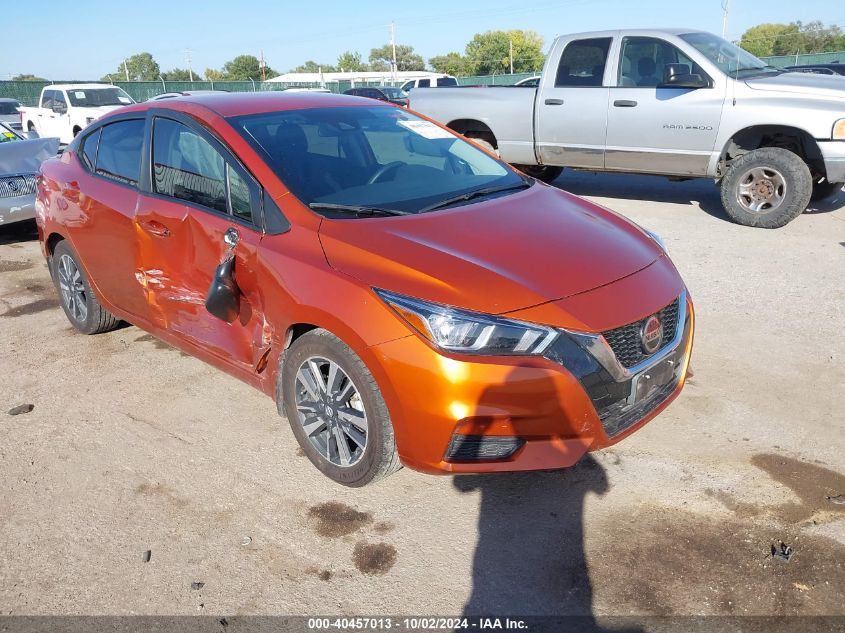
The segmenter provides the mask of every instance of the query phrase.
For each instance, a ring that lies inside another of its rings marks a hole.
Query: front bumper
[[[27,195],[12,197],[0,197],[0,225],[26,220],[35,219],[35,194],[29,194]]]
[[[686,301],[681,335],[650,361],[638,367],[636,374],[613,377],[600,365],[567,369],[550,354],[548,358],[448,357],[437,352],[415,335],[373,346],[375,372],[390,411],[400,457],[406,466],[430,473],[491,472],[555,469],[573,466],[586,452],[615,444],[659,414],[682,391],[692,347],[694,318],[691,302]],[[656,365],[672,360],[672,379],[633,404],[628,404],[633,382]],[[500,459],[487,458],[497,450],[496,444],[513,448],[512,454]],[[496,438],[485,446],[483,438]]]
[[[828,182],[835,183],[845,182],[845,141],[819,141],[818,144],[821,151],[825,167],[826,178]]]

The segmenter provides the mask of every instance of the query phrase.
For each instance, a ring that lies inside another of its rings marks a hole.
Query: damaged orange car
[[[329,478],[349,486],[367,485],[404,465],[426,472],[484,472],[563,468],[572,465],[586,452],[614,444],[656,416],[682,389],[693,345],[693,306],[684,284],[658,238],[608,210],[527,177],[455,133],[402,108],[349,96],[262,94],[202,95],[130,106],[96,120],[58,157],[43,164],[36,209],[42,247],[68,319],[81,332],[94,335],[127,321],[273,396],[307,457]]]

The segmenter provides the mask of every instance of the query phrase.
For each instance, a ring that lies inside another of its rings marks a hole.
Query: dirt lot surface
[[[566,173],[556,184],[619,211],[662,235],[697,304],[698,326],[693,362],[695,377],[665,413],[632,437],[567,471],[501,476],[431,477],[405,469],[376,486],[354,491],[334,485],[309,465],[271,399],[131,326],[94,338],[76,334],[63,315],[33,234],[20,228],[0,228],[0,608],[4,614],[462,614],[800,614],[845,614],[845,507],[828,499],[845,493],[845,207],[845,193],[775,232],[729,224],[720,209],[717,189],[710,181],[671,183],[657,178]],[[781,541],[795,550],[789,563],[771,557]],[[32,403],[29,413],[8,415],[8,409]]]

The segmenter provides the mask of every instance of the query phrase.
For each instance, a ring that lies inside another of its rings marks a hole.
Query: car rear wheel
[[[761,148],[747,153],[734,161],[721,183],[721,199],[727,214],[736,222],[746,226],[768,228],[779,228],[790,222],[806,209],[812,192],[812,180],[809,169],[801,157],[788,150],[780,148]]]
[[[103,308],[92,292],[90,285],[79,263],[77,255],[65,240],[56,245],[51,259],[53,279],[59,294],[61,305],[68,319],[77,330],[86,334],[97,334],[115,329],[120,323],[119,319]]]
[[[374,378],[358,355],[337,337],[326,330],[318,329],[302,335],[285,352],[277,386],[277,401],[305,455],[325,475],[341,485],[360,487],[386,477],[401,467],[396,448],[392,426],[386,405]]]
[[[826,180],[814,183],[811,196],[811,201],[820,201],[831,197],[839,193],[842,189],[844,183],[831,183]]]

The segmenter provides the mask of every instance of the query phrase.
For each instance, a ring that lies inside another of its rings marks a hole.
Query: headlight
[[[464,310],[419,300],[378,289],[374,289],[378,296],[390,306],[412,327],[437,347],[449,352],[488,355],[541,355],[557,337],[558,333],[552,328]]]
[[[837,140],[845,140],[845,119],[840,119],[834,123],[832,134],[832,139]]]

